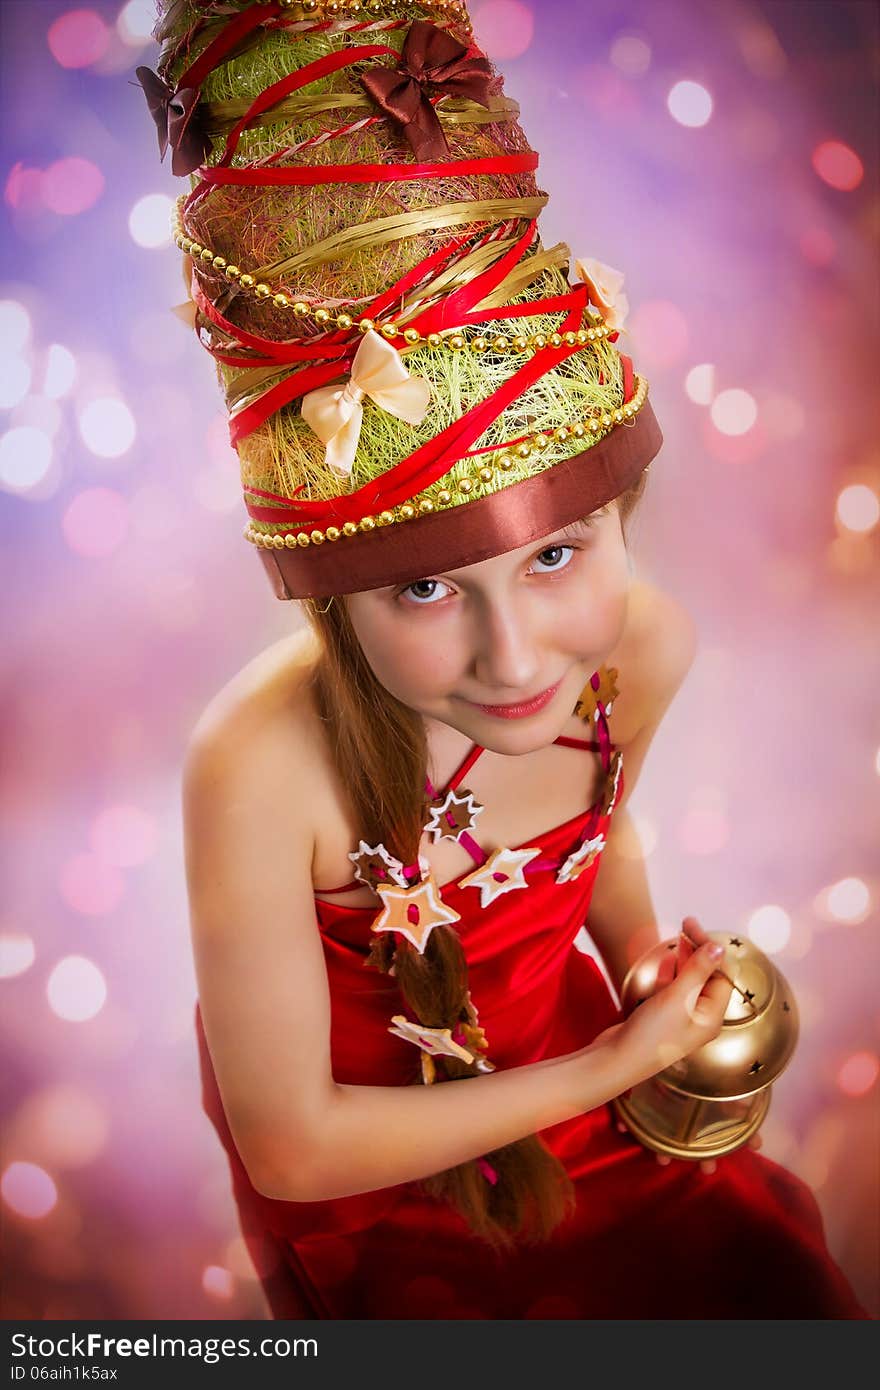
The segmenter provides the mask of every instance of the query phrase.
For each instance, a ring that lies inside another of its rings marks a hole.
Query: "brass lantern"
[[[761,1125],[769,1108],[772,1084],[790,1062],[798,1037],[798,1012],[790,987],[775,965],[748,938],[720,933],[707,933],[710,939],[726,947],[717,969],[734,985],[720,1032],[709,1043],[612,1101],[617,1116],[644,1146],[669,1157],[698,1160],[718,1157],[738,1149]],[[627,1016],[652,993],[664,955],[678,947],[676,940],[660,942],[633,965],[622,983],[621,1006]]]

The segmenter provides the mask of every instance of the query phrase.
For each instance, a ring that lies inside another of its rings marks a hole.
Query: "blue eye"
[[[556,559],[544,563],[549,563],[550,571],[555,571],[567,568],[575,551],[575,547],[563,544],[558,544],[545,548],[536,559],[536,563],[546,557],[561,557],[565,551],[570,552],[567,560],[563,564]],[[546,570],[538,570],[539,573],[549,572]]]
[[[438,587],[447,588],[440,580],[430,578],[417,581],[398,591],[397,597],[409,596],[414,600],[417,606],[427,606],[438,597],[436,592],[425,593],[417,591],[433,587],[434,592]],[[441,594],[439,598],[445,596]]]

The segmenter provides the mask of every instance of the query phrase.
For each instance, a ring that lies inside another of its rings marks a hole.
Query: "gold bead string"
[[[309,21],[320,23],[330,20],[370,17],[377,18],[387,14],[397,15],[408,0],[279,0],[280,5],[292,22]],[[472,25],[465,6],[456,0],[428,0],[427,4],[419,0],[418,8],[438,17],[455,23],[467,33],[472,33]]]
[[[180,222],[179,211],[175,205],[172,224],[173,239],[180,250],[212,268],[262,301],[270,301],[277,308],[291,311],[300,321],[309,318],[322,328],[347,331],[356,328],[362,335],[373,329],[390,341],[402,336],[407,346],[414,347],[424,343],[454,351],[468,351],[478,355],[490,350],[498,354],[534,352],[547,347],[582,346],[608,338],[616,329],[602,322],[594,322],[591,327],[551,334],[476,336],[468,340],[461,332],[445,336],[435,333],[423,334],[415,328],[401,328],[393,322],[380,323],[368,316],[357,318],[346,312],[293,299],[283,292],[274,292],[270,286],[186,235]]]
[[[635,377],[636,390],[631,400],[621,407],[611,410],[601,409],[571,426],[562,425],[549,434],[541,432],[500,455],[495,467],[485,463],[457,481],[454,489],[443,488],[436,495],[436,500],[426,496],[417,497],[394,508],[361,518],[359,522],[347,521],[340,527],[333,526],[283,535],[259,531],[249,519],[243,535],[251,543],[263,548],[303,548],[371,532],[379,527],[404,522],[448,508],[452,503],[455,490],[466,500],[477,482],[485,486],[493,483],[534,453],[543,453],[553,441],[563,442],[569,439],[593,438],[636,415],[647,399],[648,383],[644,378]]]

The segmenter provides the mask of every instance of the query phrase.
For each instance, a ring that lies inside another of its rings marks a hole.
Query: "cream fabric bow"
[[[624,277],[623,273],[595,259],[586,258],[574,260],[574,269],[579,278],[586,283],[590,290],[590,300],[599,309],[606,324],[610,328],[617,330],[622,328],[629,311],[628,297],[622,291]]]
[[[356,453],[363,417],[363,397],[368,396],[385,411],[413,425],[421,423],[428,409],[433,390],[427,379],[410,376],[397,350],[374,330],[370,328],[364,336],[352,362],[350,380],[343,386],[333,385],[319,388],[306,394],[302,401],[301,412],[308,425],[326,446],[325,460],[328,466],[349,477]]]

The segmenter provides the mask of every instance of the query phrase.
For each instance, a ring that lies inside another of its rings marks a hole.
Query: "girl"
[[[571,946],[584,919],[618,988],[629,963],[658,937],[642,864],[614,853],[645,751],[693,654],[692,626],[680,608],[654,589],[629,582],[621,520],[632,494],[544,540],[442,575],[307,606],[313,627],[258,657],[213,703],[196,729],[186,772],[185,799],[193,932],[201,1005],[197,1012],[205,1105],[229,1154],[235,1194],[273,1315],[285,1318],[850,1318],[864,1315],[825,1247],[820,1215],[809,1189],[775,1164],[743,1149],[722,1159],[713,1176],[683,1162],[662,1169],[611,1121],[608,1100],[716,1035],[731,991],[706,944],[624,1024],[596,963]],[[432,788],[455,787],[479,812],[479,847],[528,846],[529,860],[488,859],[510,875],[498,893],[458,839],[421,837],[420,922],[398,922],[395,981],[365,969],[380,898],[351,877],[350,846],[392,842],[414,860],[422,799],[406,795],[426,757]],[[586,742],[579,697],[590,699],[589,668],[621,685],[607,729],[626,766],[626,789],[601,813],[608,776]],[[457,1083],[411,1087],[420,1037]],[[452,1037],[476,1043],[486,1033],[493,1074],[446,1050]],[[584,873],[561,884],[563,864],[581,856],[583,843],[601,848]],[[412,945],[427,920],[436,920],[423,956]],[[531,1198],[532,1227],[510,1239]],[[688,937],[704,940],[697,922],[685,919]]]
[[[194,733],[184,774],[184,814],[204,1103],[229,1157],[235,1196],[273,1316],[330,1318],[865,1317],[826,1248],[817,1204],[802,1182],[746,1148],[713,1165],[662,1164],[613,1123],[608,1102],[717,1035],[731,994],[717,949],[691,918],[671,977],[625,1021],[596,963],[572,945],[585,920],[614,984],[659,937],[642,864],[615,852],[645,752],[694,655],[693,623],[674,601],[630,577],[626,529],[661,441],[644,382],[616,345],[625,307],[615,271],[583,260],[567,280],[568,248],[541,246],[535,156],[460,3],[336,0],[237,6],[175,1],[159,24],[159,73],[137,70],[175,173],[196,175],[178,213],[194,326],[218,363],[241,463],[251,540],[280,598],[302,600],[308,626],[256,659],[211,704]]]

